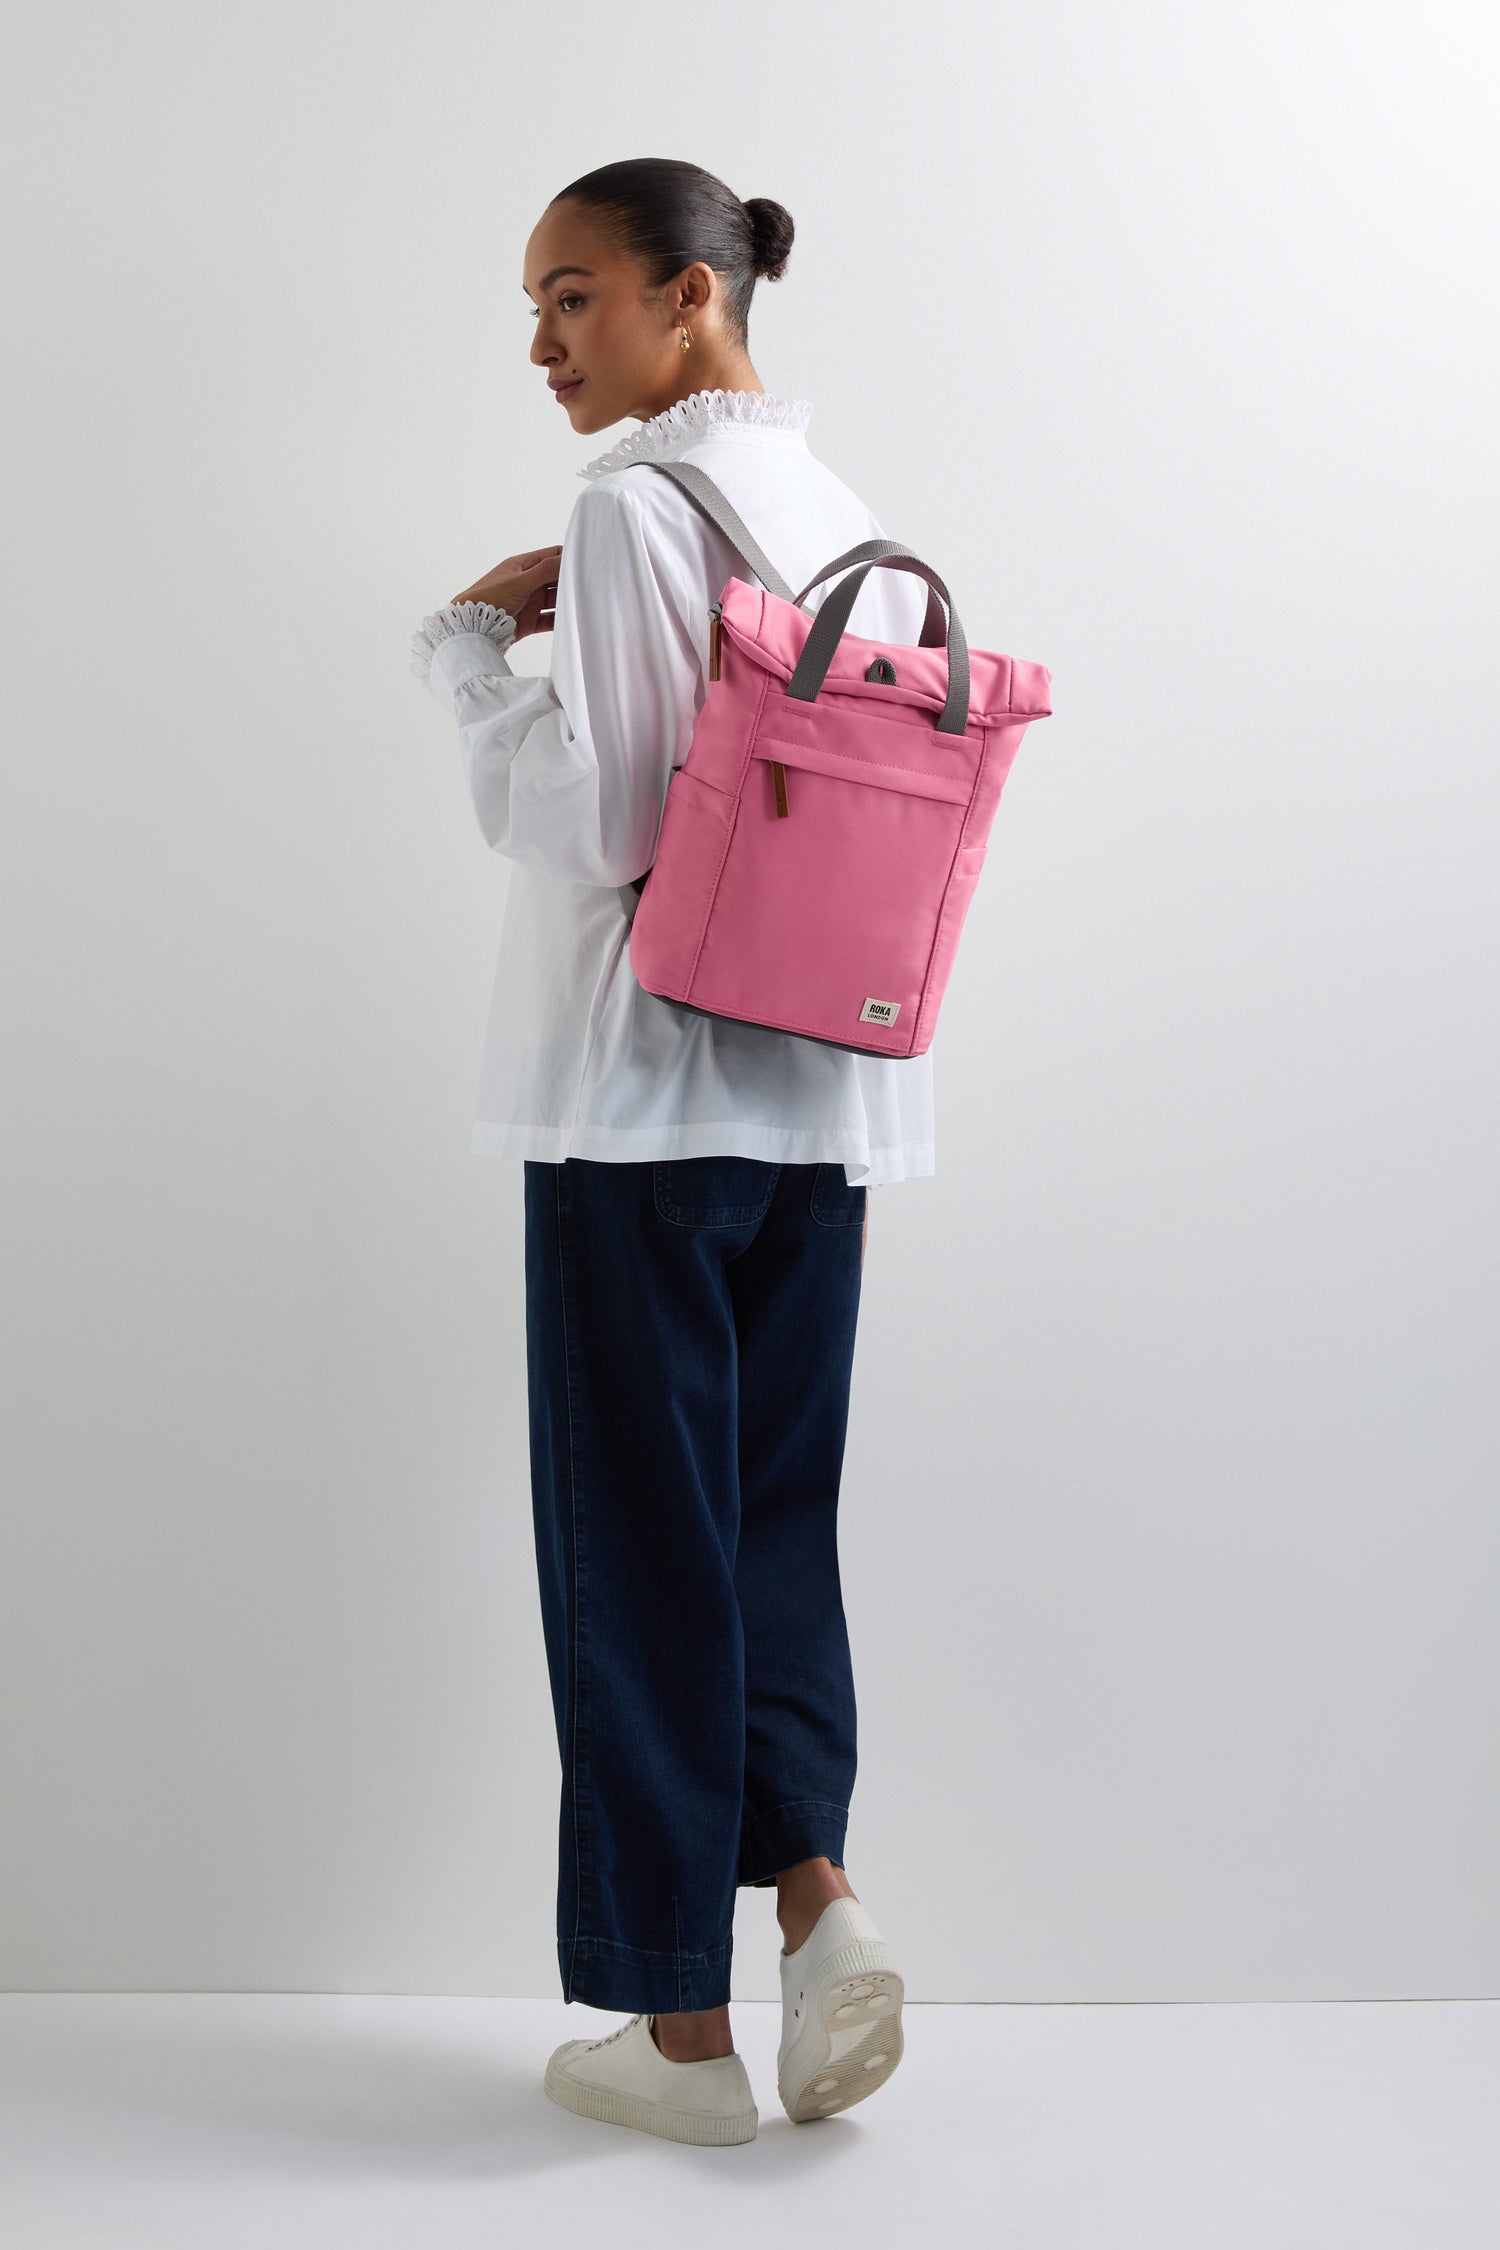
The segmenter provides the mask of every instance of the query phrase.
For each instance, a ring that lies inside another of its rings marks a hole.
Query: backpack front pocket
[[[909,1053],[938,931],[938,918],[964,834],[971,783],[966,776],[917,773],[918,788],[906,787],[887,767],[875,781],[834,753],[769,736],[754,743],[689,997],[701,1007],[754,1021],[775,1013],[788,994],[798,995],[798,1008],[782,1017],[788,1029],[802,1029],[875,1053]],[[774,768],[784,765],[786,810],[780,811]]]

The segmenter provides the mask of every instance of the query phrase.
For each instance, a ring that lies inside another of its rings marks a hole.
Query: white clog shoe
[[[759,2117],[742,2057],[738,2054],[682,2063],[665,2057],[655,2043],[650,2015],[638,2014],[602,2040],[573,2040],[556,2049],[547,2065],[543,2087],[552,2100],[581,2115],[629,2127],[677,2141],[706,2146],[736,2145],[755,2138]]]
[[[841,1897],[829,1903],[800,1949],[779,1955],[784,2022],[778,2062],[778,2091],[792,2122],[808,2122],[847,2108],[886,2084],[904,2052],[901,2017],[905,1986],[892,1948],[882,1940],[869,1912],[856,1900]]]

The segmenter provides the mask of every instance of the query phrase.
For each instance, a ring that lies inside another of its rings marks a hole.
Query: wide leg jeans
[[[819,1854],[841,1865],[857,1756],[854,1689],[835,1528],[860,1290],[865,1187],[848,1187],[842,1165],[714,1156],[642,1162],[525,1162],[526,1335],[533,1509],[544,1637],[561,1763],[557,1942],[564,1997],[604,2009],[670,2013],[728,2002],[736,1887],[772,1885],[778,1871]]]

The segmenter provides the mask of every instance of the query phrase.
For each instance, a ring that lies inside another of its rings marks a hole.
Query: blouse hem
[[[701,1123],[631,1128],[534,1126],[478,1121],[472,1128],[471,1153],[557,1163],[571,1158],[620,1162],[685,1158],[697,1155],[738,1155],[765,1161],[842,1163],[866,1176],[855,1184],[882,1185],[935,1174],[935,1143],[929,1142],[870,1148],[856,1131],[844,1133],[826,1127],[801,1129]]]

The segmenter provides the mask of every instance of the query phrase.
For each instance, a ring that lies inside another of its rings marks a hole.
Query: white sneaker
[[[905,1987],[893,1950],[881,1939],[871,1916],[857,1900],[841,1897],[830,1902],[799,1950],[780,1953],[783,2029],[778,2062],[778,2091],[791,2121],[806,2122],[845,2109],[885,2084],[904,2052],[900,2017]]]
[[[559,2047],[549,2059],[544,2080],[545,2091],[555,2102],[581,2115],[634,2128],[676,2141],[708,2146],[740,2144],[756,2137],[758,2114],[743,2059],[739,2054],[682,2063],[665,2057],[654,2042],[651,2017],[638,2013],[616,2032],[596,2041],[576,2040]]]

